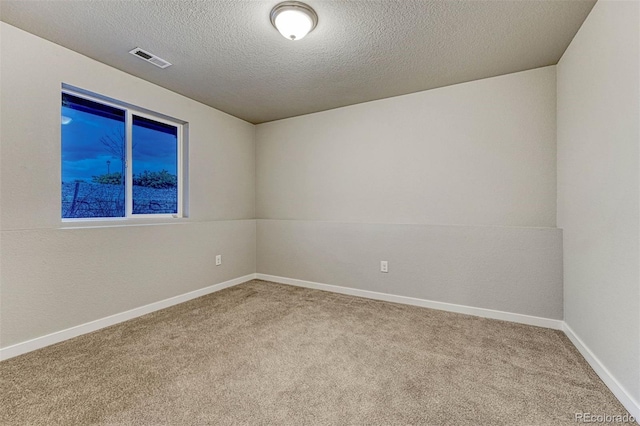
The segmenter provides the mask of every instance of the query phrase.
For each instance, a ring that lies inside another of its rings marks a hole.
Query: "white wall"
[[[554,227],[556,214],[555,70],[553,66],[328,111],[259,125],[257,129],[257,217],[265,219],[289,219],[364,222]]]
[[[258,125],[256,135],[258,258],[258,273],[498,310],[557,319],[562,319],[561,231],[555,228],[556,205],[555,152],[556,110],[555,66],[529,71]],[[390,261],[390,274],[379,274],[379,260]]]
[[[558,225],[564,229],[564,261],[565,321],[586,346],[631,396],[640,412],[640,283],[640,186],[639,182],[640,154],[640,3],[626,2],[599,0],[558,64],[557,88],[558,92]]]
[[[0,311],[0,346],[4,347],[173,296],[255,272],[255,163],[254,126],[184,97],[114,69],[1,22],[1,55],[0,212]],[[60,139],[60,92],[62,82],[187,121],[189,125],[189,219],[152,226],[122,226],[94,229],[64,229],[60,219],[61,146]],[[221,267],[211,266],[214,254],[223,254],[224,261]],[[149,72],[163,72],[151,66]]]

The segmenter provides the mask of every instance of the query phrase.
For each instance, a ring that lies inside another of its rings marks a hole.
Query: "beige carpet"
[[[257,281],[251,282],[0,363],[0,424],[85,425],[91,424],[156,425],[267,425],[342,424],[417,425],[575,425],[574,413],[622,414],[627,413],[561,332],[552,330]]]

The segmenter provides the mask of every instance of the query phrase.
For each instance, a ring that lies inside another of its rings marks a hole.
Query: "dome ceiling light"
[[[275,6],[272,10],[270,16],[271,22],[276,29],[286,38],[293,41],[302,39],[317,26],[318,17],[315,11],[309,5],[296,1],[285,1]]]

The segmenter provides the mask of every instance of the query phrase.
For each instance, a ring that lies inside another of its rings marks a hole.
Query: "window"
[[[62,165],[62,219],[154,217],[182,217],[183,147],[183,123],[112,101],[106,101],[97,96],[63,89],[61,113]]]

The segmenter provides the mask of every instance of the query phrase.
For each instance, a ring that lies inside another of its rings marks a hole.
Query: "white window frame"
[[[106,222],[129,221],[133,219],[175,219],[184,218],[184,177],[186,165],[184,163],[185,148],[184,143],[186,122],[135,106],[67,85],[63,83],[61,94],[67,94],[125,111],[125,146],[126,150],[125,171],[125,217],[119,217],[61,218],[62,222]],[[141,117],[178,128],[177,130],[177,213],[139,214],[133,214],[133,146],[132,142],[133,124],[133,116]]]

